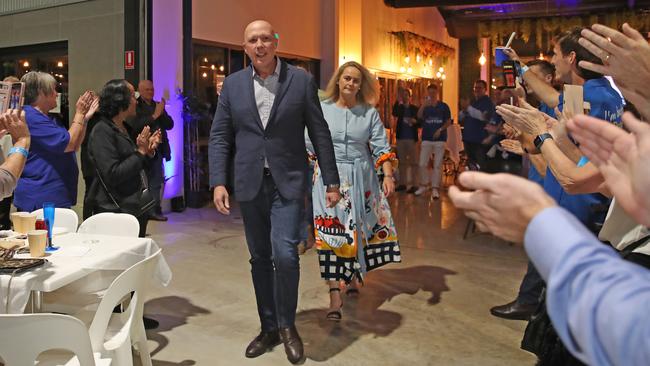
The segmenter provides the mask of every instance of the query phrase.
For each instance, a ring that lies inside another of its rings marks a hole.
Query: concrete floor
[[[428,198],[401,193],[390,199],[400,238],[403,263],[390,265],[369,273],[359,299],[344,298],[343,321],[339,324],[325,320],[328,297],[327,286],[320,280],[315,250],[301,257],[301,275],[297,325],[306,347],[307,365],[534,365],[535,357],[518,348],[526,322],[497,319],[489,314],[489,307],[513,300],[526,267],[526,258],[522,247],[512,246],[490,236],[476,233],[463,242],[462,235],[467,219],[456,210],[446,196],[430,204]],[[148,333],[154,365],[289,365],[282,346],[256,359],[247,359],[243,356],[246,345],[260,331],[250,274],[242,221],[236,209],[229,217],[220,216],[212,207],[169,214],[169,222],[150,222],[149,232],[160,246],[174,273],[174,279],[168,288],[153,287],[144,311],[162,324],[158,329]]]

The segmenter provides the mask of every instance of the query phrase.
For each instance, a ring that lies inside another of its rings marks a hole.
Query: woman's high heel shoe
[[[329,311],[326,316],[327,319],[333,321],[340,321],[342,318],[342,303],[338,310],[335,310]],[[336,291],[341,292],[340,288],[330,288],[329,291],[330,293]]]

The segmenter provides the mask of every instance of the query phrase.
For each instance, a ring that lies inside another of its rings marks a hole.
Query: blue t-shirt
[[[538,110],[553,118],[556,118],[555,111],[553,108],[551,108],[543,102],[541,102],[538,108]]]
[[[27,161],[14,193],[14,205],[22,210],[31,211],[42,208],[44,202],[53,202],[56,207],[70,207],[76,204],[78,179],[78,169],[75,152],[64,152],[69,143],[70,137],[68,131],[51,118],[43,114],[31,106],[24,106],[26,120],[31,136],[31,144]]]
[[[451,117],[451,113],[448,105],[443,102],[437,102],[435,106],[426,106],[423,110],[422,117],[422,141],[446,141],[447,137],[446,130],[442,130],[438,138],[434,139],[434,133],[440,129]]]
[[[397,117],[396,134],[396,139],[401,139],[412,140],[417,141],[418,137],[418,129],[417,125],[412,125],[412,126],[405,121],[404,118],[417,118],[418,107],[412,104],[406,105],[396,102],[393,107],[393,116]]]
[[[540,185],[540,186],[544,186],[544,177],[540,174],[532,163],[531,163],[528,170],[528,179]]]
[[[485,121],[472,117],[468,112],[464,120],[463,133],[463,141],[475,143],[480,143],[487,137],[488,133],[484,128],[487,122],[491,119],[495,111],[495,107],[488,95],[486,95],[474,101],[471,106],[482,113],[488,112]]]
[[[610,199],[598,193],[573,195],[564,192],[560,184],[550,171],[549,167],[544,183],[544,187],[547,193],[553,197],[561,207],[564,207],[577,217],[580,221],[586,224],[591,222],[603,220],[606,212],[600,212],[598,216],[594,216],[593,207],[607,205]],[[590,106],[589,116],[601,119],[620,125],[623,108],[623,104],[619,94],[612,87],[608,80],[604,77],[602,78],[587,80],[583,86],[583,97],[585,102],[589,102]],[[563,110],[563,93],[560,97],[559,109]],[[587,162],[584,158],[576,165],[581,166]]]

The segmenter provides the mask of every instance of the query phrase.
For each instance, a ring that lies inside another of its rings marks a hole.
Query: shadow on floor
[[[413,295],[420,291],[428,292],[432,295],[427,299],[427,304],[431,306],[440,302],[441,293],[450,289],[446,286],[445,276],[457,273],[441,267],[431,266],[416,266],[411,268],[377,270],[369,273],[359,296],[355,297],[344,296],[343,319],[340,323],[330,321],[326,319],[327,309],[312,309],[299,312],[296,317],[296,323],[305,344],[307,357],[318,362],[323,362],[343,351],[350,345],[364,335],[371,334],[377,337],[386,337],[402,325],[402,315],[396,312],[379,309],[381,305],[402,294]],[[322,291],[327,291],[325,285]]]
[[[192,304],[188,299],[177,296],[166,296],[147,301],[144,306],[146,315],[160,322],[158,328],[146,331],[148,339],[157,343],[157,347],[150,352],[152,357],[162,350],[169,344],[169,340],[163,333],[186,324],[190,317],[201,315],[210,314],[209,310]],[[176,365],[183,366],[196,364],[195,360],[185,360],[179,363],[173,363],[165,361],[156,360],[152,360],[153,365],[160,366],[167,366]]]

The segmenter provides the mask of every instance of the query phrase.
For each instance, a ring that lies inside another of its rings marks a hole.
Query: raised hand
[[[578,42],[593,54],[602,60],[602,65],[580,60],[579,66],[600,73],[611,76],[615,79],[616,83],[628,88],[632,88],[636,90],[645,90],[650,80],[650,44],[639,32],[625,23],[622,28],[623,33],[603,25],[595,24],[589,29],[584,29],[581,33],[582,37]]]
[[[25,119],[25,115],[24,111],[19,110],[15,109],[10,109],[0,116],[0,128],[4,129],[12,138],[13,142],[15,143],[19,141],[26,141],[28,145],[31,139],[29,130]]]
[[[150,144],[149,139],[151,137],[150,128],[149,126],[145,126],[141,132],[137,137],[136,140],[136,144],[138,148],[138,151],[143,155],[149,155],[150,152],[149,145]]]
[[[75,105],[76,108],[75,113],[82,116],[85,116],[89,110],[91,105],[93,101],[93,95],[91,91],[86,91],[79,97]]]
[[[93,93],[91,92],[92,93],[92,97],[90,105],[88,109],[88,110],[84,116],[84,122],[88,122],[93,116],[98,109],[99,107],[99,97]]]
[[[149,138],[149,146],[150,154],[157,149],[162,140],[162,136],[160,131],[158,128]]]
[[[165,104],[166,102],[164,98],[161,98],[161,101],[157,103],[156,104],[154,112],[152,116],[155,120],[156,119],[164,112],[165,108]]]

